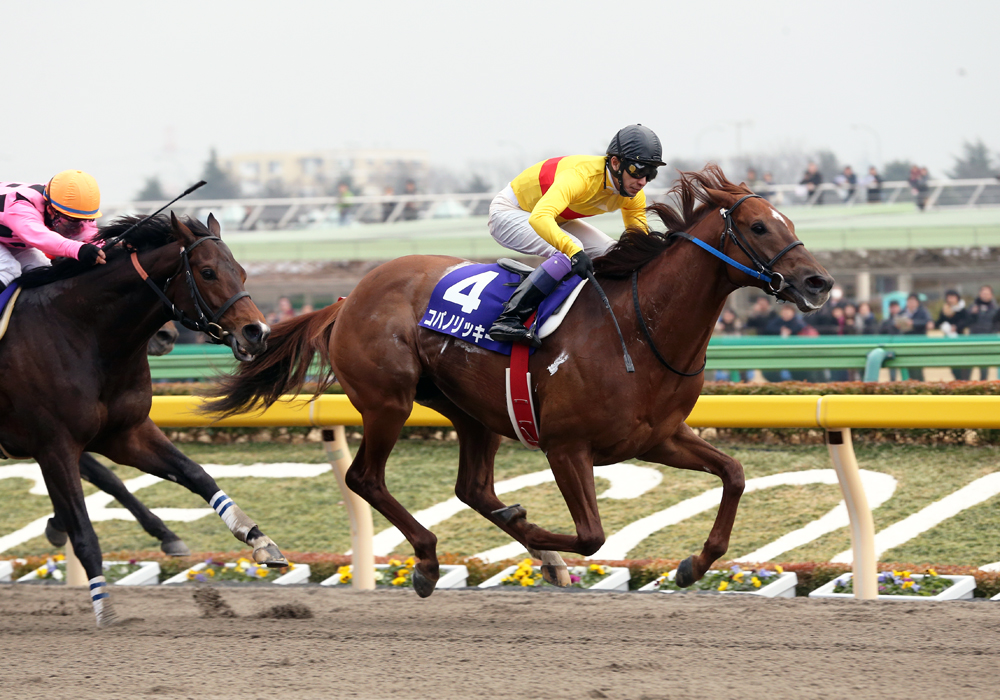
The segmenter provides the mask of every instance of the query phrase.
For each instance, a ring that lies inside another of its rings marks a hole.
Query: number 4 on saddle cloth
[[[511,367],[507,372],[507,398],[509,415],[518,437],[527,448],[538,449],[538,431],[532,396],[528,357],[535,350],[526,346],[492,340],[486,331],[501,313],[503,306],[521,281],[533,269],[514,261],[504,259],[495,264],[464,264],[450,270],[435,286],[426,311],[419,325],[430,330],[451,336],[485,349],[511,356]],[[537,325],[539,338],[544,338],[554,332],[580,293],[586,280],[573,276],[562,282],[540,305],[537,314],[528,322]]]

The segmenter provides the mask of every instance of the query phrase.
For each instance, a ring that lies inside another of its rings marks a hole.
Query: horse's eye
[[[209,268],[203,268],[201,271],[201,276],[206,280],[213,280],[217,279],[216,273],[213,269]]]
[[[751,229],[755,234],[762,235],[767,233],[767,229],[765,225],[759,222],[755,222],[751,227]]]

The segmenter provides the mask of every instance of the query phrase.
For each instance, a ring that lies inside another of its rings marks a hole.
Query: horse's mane
[[[104,250],[109,263],[133,251],[142,252],[156,249],[174,241],[170,219],[167,215],[160,215],[152,218],[141,216],[125,216],[119,217],[100,229],[93,243],[106,242],[122,234],[134,224],[143,220],[142,225],[133,230],[123,240],[129,246],[117,245]],[[70,278],[92,269],[97,266],[82,263],[74,259],[60,258],[53,265],[34,269],[22,274],[18,281],[21,287],[30,288],[42,286],[53,282]],[[192,217],[184,217],[183,221],[195,236],[211,235],[206,226]]]
[[[656,203],[646,208],[649,213],[656,213],[667,229],[663,232],[629,228],[608,252],[594,260],[596,274],[612,278],[622,278],[630,276],[634,270],[639,269],[673,244],[677,239],[669,234],[686,231],[723,203],[714,200],[707,190],[720,190],[739,196],[752,193],[743,185],[737,185],[728,180],[718,165],[709,163],[702,171],[678,171],[679,177],[676,183],[668,192],[679,204],[679,209],[663,203]]]

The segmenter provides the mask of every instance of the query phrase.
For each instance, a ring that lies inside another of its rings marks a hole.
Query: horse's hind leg
[[[418,562],[414,568],[412,580],[415,591],[423,598],[431,595],[439,578],[439,566],[436,554],[437,537],[416,520],[388,491],[384,478],[386,461],[413,406],[388,400],[377,409],[363,410],[364,437],[345,479],[348,486],[362,497],[385,517],[402,533],[413,547]]]
[[[713,526],[700,554],[686,558],[678,567],[675,582],[682,587],[689,586],[703,577],[713,562],[726,554],[740,498],[744,489],[744,472],[740,462],[717,449],[696,435],[686,424],[682,424],[675,435],[657,447],[639,456],[640,459],[682,469],[697,471],[706,471],[719,477],[723,483],[723,491],[719,509]]]
[[[541,560],[543,577],[550,583],[559,586],[567,586],[571,583],[568,568],[558,552],[551,550],[537,550],[526,543],[526,533],[536,526],[528,522],[524,508],[506,506],[496,495],[494,487],[494,459],[500,444],[501,437],[450,403],[446,405],[436,405],[432,406],[451,420],[459,437],[460,455],[459,468],[455,491],[458,498],[526,547],[532,557]]]
[[[199,465],[181,453],[151,421],[147,420],[136,427],[118,434],[106,442],[96,446],[99,452],[118,463],[134,467],[146,472],[177,483],[204,498],[213,508],[237,539],[252,547],[254,560],[258,563],[273,567],[287,566],[287,561],[273,541],[262,533],[254,521],[241,510],[218,486],[214,479]]]
[[[84,568],[88,579],[90,594],[98,626],[103,627],[115,624],[118,620],[109,598],[103,572],[102,556],[98,539],[88,515],[78,468],[78,452],[74,455],[68,450],[44,454],[37,457],[54,510],[60,521],[65,525],[76,556]]]
[[[171,556],[190,556],[190,551],[182,539],[169,529],[161,519],[150,511],[125,485],[113,472],[88,453],[81,455],[80,466],[81,477],[114,498],[134,516],[144,531],[161,541],[161,550]]]

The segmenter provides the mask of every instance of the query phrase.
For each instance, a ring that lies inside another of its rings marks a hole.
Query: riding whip
[[[200,180],[182,193],[152,214],[145,217],[132,224],[128,229],[118,236],[106,242],[104,247],[109,248],[123,239],[130,233],[146,221],[153,218],[179,200],[187,196],[201,187],[208,183],[204,180]]]
[[[591,282],[598,293],[610,315],[620,339],[622,347],[626,369],[628,373],[634,373],[634,366],[631,358],[629,354],[620,328],[609,301],[605,293],[597,281],[592,271],[587,271],[587,279]]]

